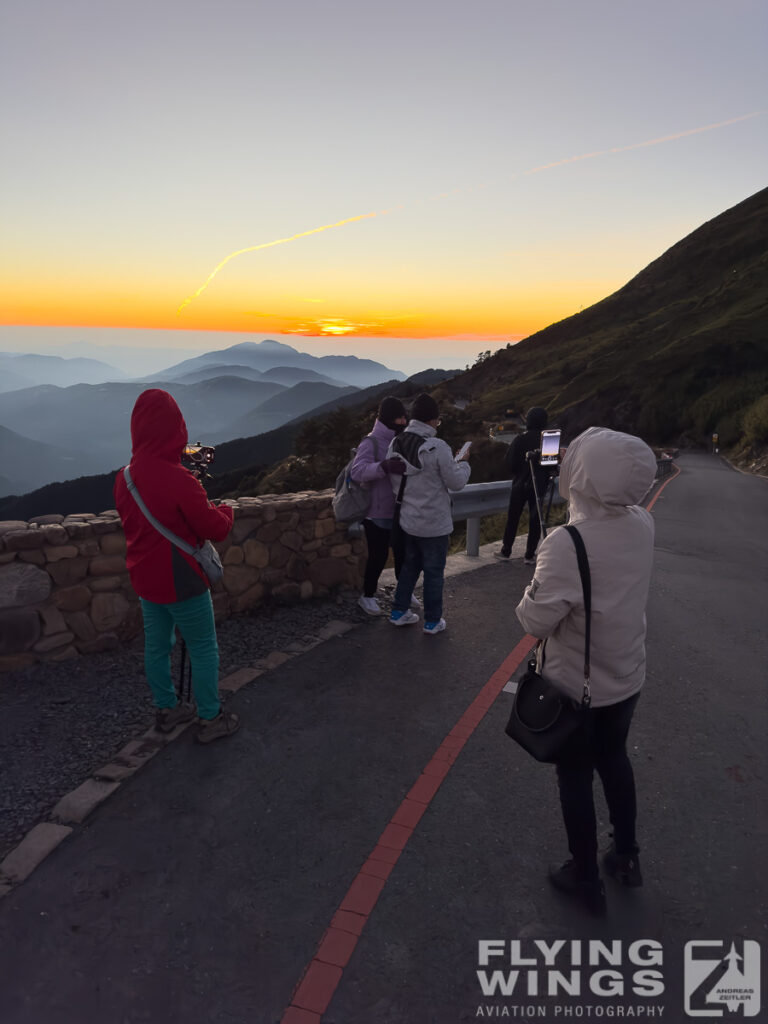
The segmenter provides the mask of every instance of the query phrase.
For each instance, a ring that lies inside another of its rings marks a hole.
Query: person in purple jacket
[[[380,576],[389,555],[395,500],[390,479],[391,474],[403,475],[404,463],[396,458],[387,459],[387,453],[391,440],[406,427],[407,421],[406,409],[399,399],[388,395],[381,402],[373,429],[360,443],[351,470],[351,477],[358,483],[369,484],[371,492],[371,502],[367,516],[363,521],[368,553],[364,574],[364,591],[357,604],[369,615],[380,615],[382,610],[375,596]],[[395,575],[399,576],[403,555],[402,544],[396,543],[392,545]]]

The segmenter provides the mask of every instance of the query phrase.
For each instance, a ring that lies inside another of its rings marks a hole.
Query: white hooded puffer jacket
[[[569,500],[569,523],[577,526],[585,544],[590,566],[592,597],[590,656],[592,707],[617,704],[640,690],[645,678],[645,614],[653,557],[654,524],[651,514],[638,505],[651,486],[656,474],[656,460],[650,448],[638,437],[594,426],[577,437],[569,446],[562,463],[559,482],[560,493]],[[537,638],[547,638],[543,675],[569,695],[580,700],[583,683],[585,612],[575,547],[567,531],[559,527],[547,535],[539,551],[535,575],[515,612],[524,628]]]

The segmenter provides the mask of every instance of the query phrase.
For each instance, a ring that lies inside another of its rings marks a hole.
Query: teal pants
[[[145,640],[145,670],[156,707],[160,709],[173,708],[178,701],[171,675],[171,652],[175,643],[176,626],[186,644],[192,671],[192,685],[199,717],[208,720],[216,717],[220,710],[218,691],[219,657],[211,595],[207,590],[204,594],[183,601],[167,604],[160,604],[141,599]]]

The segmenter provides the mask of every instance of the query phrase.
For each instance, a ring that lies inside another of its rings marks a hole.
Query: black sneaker
[[[601,918],[606,916],[607,910],[605,891],[602,880],[598,877],[593,880],[585,880],[577,875],[575,862],[571,859],[559,868],[550,868],[548,877],[551,884],[560,891],[580,902],[592,916]]]
[[[637,850],[631,854],[617,854],[614,843],[603,857],[603,865],[607,873],[626,887],[641,887],[643,883]]]

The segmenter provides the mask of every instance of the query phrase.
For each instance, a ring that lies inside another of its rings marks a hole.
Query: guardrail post
[[[481,521],[480,518],[468,518],[466,521],[466,555],[474,557],[479,557],[480,525]]]

